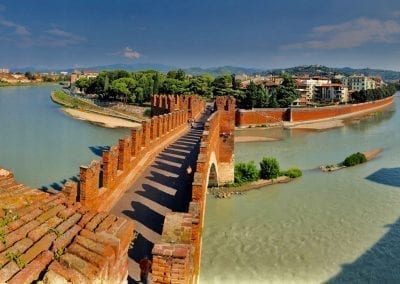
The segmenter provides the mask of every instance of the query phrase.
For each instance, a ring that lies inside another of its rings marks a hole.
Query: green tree
[[[235,183],[237,184],[241,184],[258,180],[259,178],[259,171],[256,166],[253,160],[248,163],[239,163],[235,165],[234,174]]]
[[[214,96],[220,96],[227,95],[231,93],[232,93],[232,79],[231,75],[222,75],[217,77],[216,77],[212,83],[213,93]]]
[[[283,77],[283,81],[281,85],[275,89],[277,93],[276,92],[277,101],[280,107],[288,107],[291,105],[293,101],[300,97],[300,94],[296,89],[295,83],[293,78],[288,74],[285,73],[281,76]]]
[[[348,167],[351,166],[352,166],[366,162],[367,160],[364,154],[359,152],[358,152],[346,157],[346,158],[343,163],[343,165]]]
[[[263,179],[269,179],[276,178],[279,176],[280,170],[279,162],[274,158],[270,157],[264,157],[260,163],[260,169],[261,167],[260,173],[260,177]]]
[[[119,79],[118,79],[112,82],[112,88],[113,90],[117,95],[119,97],[125,102],[123,103],[127,103],[128,98],[131,93],[130,92],[127,84],[126,81],[122,80],[123,78]]]
[[[90,84],[89,79],[85,77],[82,77],[78,79],[75,83],[76,87],[78,87],[80,90],[81,91],[85,92],[87,88],[88,88]]]
[[[268,103],[268,107],[271,108],[278,108],[279,106],[278,101],[277,103],[277,98],[276,89],[272,89],[270,93],[271,93]]]
[[[36,79],[36,75],[33,73],[29,71],[26,71],[28,72],[24,72],[26,73],[24,74],[27,79],[30,80],[34,80]]]
[[[158,72],[154,72],[156,73],[153,76],[153,81],[152,94],[158,94],[159,90],[160,80],[160,76]]]

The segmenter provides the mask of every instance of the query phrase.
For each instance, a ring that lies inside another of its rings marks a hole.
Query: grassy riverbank
[[[65,83],[63,82],[40,82],[22,83],[10,83],[0,82],[0,88],[3,87],[33,87],[37,86],[38,87],[55,85],[59,85],[61,83]]]
[[[128,115],[124,113],[119,112],[109,108],[105,108],[98,106],[95,104],[77,97],[71,96],[61,90],[57,90],[51,93],[51,97],[52,101],[64,107],[65,107],[64,112],[69,115],[75,118],[89,121],[93,123],[101,125],[107,127],[137,127],[142,120],[142,119],[132,115]]]

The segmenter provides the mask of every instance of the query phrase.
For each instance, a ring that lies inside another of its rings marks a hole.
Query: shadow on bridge
[[[187,212],[192,193],[191,193],[193,177],[196,168],[196,164],[199,151],[199,145],[204,126],[204,123],[197,123],[187,133],[171,144],[162,151],[128,191],[124,195],[114,207],[111,212],[117,215],[128,217],[134,220],[138,234],[133,247],[129,250],[128,254],[130,258],[129,267],[129,283],[135,283],[135,279],[139,278],[139,271],[138,263],[143,257],[147,256],[151,259],[151,251],[155,243],[160,241],[165,217],[166,213],[173,211],[178,212]],[[189,165],[192,169],[192,173],[188,175],[187,170]],[[202,116],[201,121],[205,120],[207,116]]]
[[[351,264],[343,264],[340,272],[335,276],[327,281],[326,283],[332,284],[347,283],[400,283],[400,257],[400,218],[394,223],[386,226],[389,230],[379,241]]]

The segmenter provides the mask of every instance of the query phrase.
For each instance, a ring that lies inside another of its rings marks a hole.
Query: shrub
[[[248,163],[239,163],[235,165],[234,173],[235,183],[237,184],[241,184],[258,180],[259,176],[259,171],[256,166],[253,160]]]
[[[346,158],[343,163],[343,165],[348,167],[351,166],[352,166],[366,162],[367,160],[364,154],[359,152],[358,152],[346,157]]]
[[[302,175],[302,171],[298,168],[291,168],[286,171],[281,172],[281,174],[288,177],[293,178],[301,177]]]
[[[261,168],[260,172],[260,176],[262,179],[266,179],[277,178],[280,172],[279,165],[278,161],[274,158],[268,157],[264,157],[262,161],[260,163],[260,168]]]
[[[146,108],[143,113],[143,116],[150,117],[151,117],[151,108]]]

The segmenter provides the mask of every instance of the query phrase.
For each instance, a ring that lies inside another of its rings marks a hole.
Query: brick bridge
[[[173,96],[157,95],[152,98],[152,118],[142,123],[141,127],[132,130],[129,137],[119,139],[117,144],[102,152],[102,160],[94,160],[89,165],[80,167],[80,182],[67,182],[61,192],[54,194],[42,192],[17,182],[10,171],[0,168],[0,283],[29,283],[41,280],[45,283],[122,283],[128,276],[128,281],[133,283],[139,279],[139,260],[146,256],[152,257],[152,283],[194,283],[198,281],[201,255],[201,232],[203,227],[207,185],[219,185],[233,181],[234,159],[234,132],[235,100],[230,97],[218,97],[212,106],[208,106],[197,96]],[[134,244],[130,245],[135,230],[137,234]],[[190,165],[192,173],[186,172]]]
[[[196,96],[173,96],[157,95],[152,98],[152,118],[142,123],[141,127],[132,130],[129,137],[119,139],[117,144],[102,152],[102,160],[95,160],[86,166],[81,166],[79,183],[67,182],[61,192],[56,194],[45,193],[16,182],[11,171],[0,169],[0,282],[27,283],[42,280],[46,283],[101,283],[119,283],[128,277],[129,283],[139,280],[139,260],[146,256],[153,258],[152,271],[152,283],[194,283],[198,281],[201,255],[201,233],[203,225],[207,189],[208,185],[219,185],[233,181],[234,159],[234,134],[235,100],[231,97],[217,97],[212,107]],[[134,244],[130,245],[135,230],[137,234]],[[192,172],[186,171],[190,165]]]
[[[129,258],[129,278],[131,282],[139,279],[139,260],[146,256],[153,259],[152,276],[153,283],[192,283],[198,281],[201,252],[201,234],[204,218],[206,195],[208,185],[220,185],[234,181],[234,136],[235,100],[231,97],[217,97],[213,106],[207,105],[198,96],[156,95],[152,97],[152,119],[142,123],[142,128],[132,129],[130,137],[120,139],[118,144],[103,152],[102,161],[94,161],[88,166],[80,167],[80,189],[77,198],[85,207],[98,211],[109,211],[119,217],[134,219],[137,236],[133,246],[128,252]],[[190,165],[192,172],[186,172]],[[69,185],[65,186],[67,193]]]

